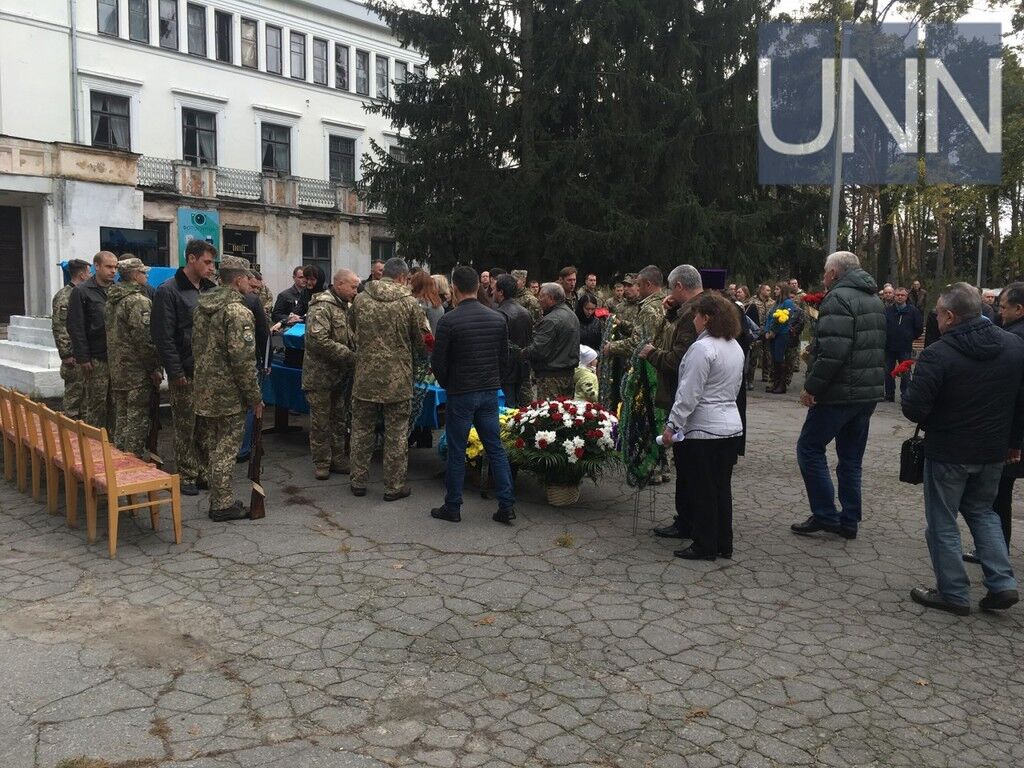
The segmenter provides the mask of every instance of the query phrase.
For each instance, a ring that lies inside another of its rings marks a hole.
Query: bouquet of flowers
[[[485,453],[484,447],[475,427],[469,431],[465,456],[466,464],[476,467]],[[508,421],[519,411],[509,408],[503,408],[499,414],[499,422],[503,431]],[[447,435],[442,433],[437,449],[439,457],[443,460],[447,460]]]
[[[825,290],[820,292],[812,293],[806,293],[802,298],[803,302],[808,305],[815,306],[819,305],[826,295]]]
[[[890,372],[890,376],[894,378],[900,378],[910,373],[912,368],[916,361],[907,359],[899,362]]]
[[[584,477],[596,480],[607,467],[621,459],[615,448],[617,419],[600,405],[589,402],[560,398],[555,400],[533,402],[507,419],[502,429],[502,438],[512,464],[536,474],[548,485],[578,485]]]
[[[788,309],[776,309],[773,314],[774,321],[780,325],[784,325],[789,321],[790,313]]]

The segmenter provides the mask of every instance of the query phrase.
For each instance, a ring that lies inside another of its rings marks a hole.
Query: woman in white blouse
[[[741,332],[739,313],[730,301],[716,293],[704,292],[695,306],[694,323],[699,338],[689,347],[680,364],[678,384],[674,402],[668,417],[663,438],[665,445],[672,443],[678,483],[682,483],[688,496],[693,535],[691,547],[673,552],[676,557],[694,560],[714,560],[719,556],[731,559],[733,548],[731,478],[743,429],[736,401],[744,376],[744,354],[736,339]]]

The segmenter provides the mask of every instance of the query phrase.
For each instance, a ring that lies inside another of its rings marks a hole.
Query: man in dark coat
[[[1017,585],[1009,559],[1008,550],[993,504],[1006,463],[1019,463],[1024,442],[1024,340],[997,327],[982,315],[982,303],[975,288],[965,283],[956,283],[942,290],[936,304],[941,340],[921,352],[910,387],[901,405],[904,415],[924,429],[924,503],[927,526],[925,535],[935,575],[935,588],[913,588],[910,598],[924,606],[961,615],[970,614],[969,582],[963,565],[958,515],[962,515],[972,534],[988,592],[979,605],[984,610],[1003,610],[1018,602]]]
[[[530,314],[516,299],[519,294],[516,278],[503,273],[494,284],[494,296],[497,311],[505,317],[507,323],[509,342],[515,352],[528,347],[532,340],[534,324]],[[512,408],[517,408],[528,404],[527,392],[530,382],[530,370],[528,362],[519,359],[516,353],[516,360],[510,366],[502,385],[506,406]]]
[[[919,310],[908,301],[908,291],[901,286],[895,290],[893,303],[886,306],[885,310],[886,320],[886,353],[885,400],[892,403],[895,398],[895,380],[889,373],[899,362],[911,359],[913,343],[923,332],[923,319]],[[906,394],[910,376],[903,376],[901,380],[900,391],[901,397]]]
[[[839,251],[830,255],[825,262],[824,284],[828,292],[820,305],[801,402],[809,409],[797,446],[797,456],[812,514],[803,522],[792,525],[791,530],[800,536],[826,530],[849,539],[856,538],[861,515],[861,485],[862,463],[872,414],[883,395],[886,330],[884,309],[875,281],[860,266],[858,257],[851,252]],[[837,468],[841,512],[836,509],[835,491],[825,453],[827,445],[834,440],[839,461]]]
[[[271,314],[271,320],[274,325],[279,323],[283,326],[289,326],[301,321],[302,317],[300,312],[304,291],[306,287],[306,279],[303,265],[293,268],[293,286],[282,291],[277,295]]]
[[[94,275],[76,286],[70,294],[67,314],[66,329],[70,337],[75,363],[83,373],[85,394],[84,405],[84,421],[96,427],[104,427],[112,431],[114,426],[114,414],[107,351],[105,312],[108,288],[113,284],[119,259],[112,252],[102,251],[94,256]]]

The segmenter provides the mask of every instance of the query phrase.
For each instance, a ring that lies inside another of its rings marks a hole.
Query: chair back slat
[[[27,436],[30,447],[39,454],[43,454],[45,450],[43,435],[42,405],[33,401],[26,396],[22,403],[25,415],[25,423],[27,431]]]
[[[54,459],[61,455],[62,449],[60,445],[59,430],[59,425],[57,419],[57,414],[45,405],[39,405],[39,413],[42,431],[43,445],[47,459],[52,463]]]
[[[11,405],[11,390],[5,387],[0,387],[0,425],[4,432],[8,434],[10,439],[14,439],[17,433]]]
[[[28,432],[25,406],[26,396],[19,391],[12,391],[10,401],[14,424],[18,441],[27,440]]]
[[[60,450],[66,472],[71,472],[76,463],[74,452],[74,445],[77,445],[79,441],[76,422],[62,413],[55,413],[54,416],[58,427],[59,433]]]
[[[84,480],[87,488],[91,488],[97,475],[101,474],[105,476],[108,488],[112,490],[116,487],[116,471],[112,460],[111,449],[106,429],[94,427],[79,420],[76,424],[79,441]],[[103,467],[96,467],[91,443],[100,447],[103,463]]]

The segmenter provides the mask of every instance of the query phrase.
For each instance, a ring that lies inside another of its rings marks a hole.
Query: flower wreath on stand
[[[553,487],[575,487],[577,498],[579,485],[585,477],[596,481],[607,468],[621,459],[615,449],[617,419],[601,405],[585,401],[559,398],[555,400],[536,401],[511,416],[504,425],[502,438],[512,464],[539,477],[549,489],[549,501]]]

